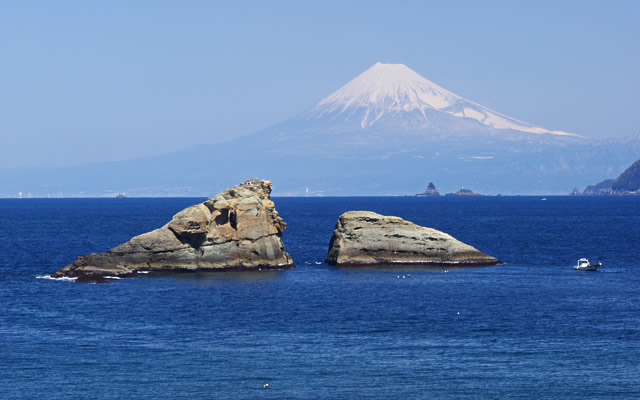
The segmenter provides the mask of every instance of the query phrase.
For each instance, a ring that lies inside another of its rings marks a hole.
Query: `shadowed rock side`
[[[98,279],[108,276],[125,276],[141,271],[168,270],[188,271],[205,270],[278,268],[293,267],[293,261],[285,250],[280,236],[287,226],[278,215],[270,198],[271,182],[255,179],[251,179],[228,189],[203,203],[186,208],[175,215],[168,224],[158,229],[138,236],[104,253],[95,253],[78,257],[75,262],[55,272],[51,277],[77,277],[89,280]]]
[[[340,215],[332,235],[326,260],[328,264],[341,266],[407,264],[455,265],[494,265],[502,262],[479,251],[473,247],[459,241],[447,234],[437,230],[419,226],[398,217],[381,215],[376,213],[365,211],[350,211]]]

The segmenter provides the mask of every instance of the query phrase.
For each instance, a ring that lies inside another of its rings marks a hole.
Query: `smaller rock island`
[[[261,268],[292,268],[294,262],[285,250],[280,236],[287,226],[275,209],[274,203],[270,199],[272,181],[250,179],[239,185],[229,188],[203,203],[191,206],[177,213],[166,225],[153,231],[142,234],[104,253],[95,253],[78,257],[75,262],[60,269],[51,276],[55,278],[66,277],[76,278],[80,281],[99,281],[110,277],[131,276],[142,271],[193,271],[254,270]]]
[[[417,225],[394,216],[385,216],[369,211],[349,211],[339,217],[331,238],[326,262],[331,265],[346,266],[417,264],[475,266],[483,266],[501,264],[500,260],[487,255],[441,231]]]
[[[478,196],[482,196],[481,194],[473,192],[473,191],[469,189],[462,188],[457,191],[458,192],[452,193],[448,193],[444,195],[447,196],[456,196],[465,197]]]
[[[440,194],[433,182],[430,182],[424,192],[414,195],[417,197],[427,197],[440,196]]]

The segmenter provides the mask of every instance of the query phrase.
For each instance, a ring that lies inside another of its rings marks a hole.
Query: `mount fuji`
[[[264,130],[219,144],[199,145],[181,151],[144,159],[61,168],[14,171],[0,171],[0,187],[10,190],[42,194],[59,192],[98,195],[114,192],[126,192],[133,195],[207,195],[252,177],[274,180],[275,195],[396,195],[422,192],[427,183],[433,181],[442,191],[454,191],[463,186],[485,194],[560,194],[619,173],[640,156],[640,134],[619,140],[593,141],[574,133],[551,130],[510,117],[459,96],[426,79],[404,65],[377,63],[336,91],[296,116]]]
[[[552,146],[585,143],[587,139],[577,134],[550,130],[512,118],[461,97],[424,78],[404,65],[377,63],[341,88],[304,112],[290,119],[251,136],[266,151],[289,155],[292,151],[309,155],[360,157],[370,158],[381,157],[389,158],[392,153],[422,152],[421,157],[462,147],[474,149],[475,153],[457,152],[462,157],[491,157],[499,150],[521,151],[524,147],[530,150],[540,150]],[[271,149],[273,143],[278,143],[277,148]]]
[[[447,119],[451,123],[446,130],[456,132],[455,125],[461,125],[458,133],[470,127],[504,131],[510,130],[527,133],[580,137],[577,135],[560,131],[552,131],[508,117],[471,101],[465,99],[443,88],[424,78],[403,64],[387,64],[377,63],[340,89],[321,101],[305,114],[308,120],[319,119],[338,126],[364,129],[379,125],[415,130],[434,131],[434,122],[447,115],[458,119]]]

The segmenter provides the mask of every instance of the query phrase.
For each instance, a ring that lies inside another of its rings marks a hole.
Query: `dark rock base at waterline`
[[[449,262],[437,261],[391,262],[357,263],[359,262],[335,263],[327,262],[327,264],[338,267],[350,268],[369,267],[408,267],[413,266],[417,268],[424,267],[483,267],[499,265],[504,265],[502,261],[497,260],[496,262],[488,262],[484,261],[480,262],[464,261],[457,262],[453,261]]]
[[[86,282],[107,283],[113,280],[118,280],[122,278],[127,278],[140,277],[141,275],[158,276],[173,274],[186,274],[184,275],[203,273],[247,272],[248,271],[273,270],[283,270],[294,269],[297,267],[293,264],[276,266],[272,265],[267,265],[249,268],[240,266],[227,267],[223,268],[209,268],[205,267],[192,269],[174,268],[168,268],[148,270],[138,270],[119,275],[99,274],[95,273],[83,274],[79,274],[76,276],[63,275],[57,276],[53,273],[52,278],[76,278],[75,282],[79,283]]]

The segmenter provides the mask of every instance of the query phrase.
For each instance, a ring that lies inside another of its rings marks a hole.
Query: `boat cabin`
[[[588,260],[589,259],[584,258],[580,258],[578,261],[578,267],[580,268],[584,268],[589,266],[590,264]]]

